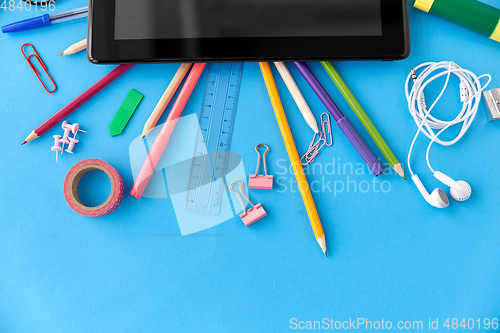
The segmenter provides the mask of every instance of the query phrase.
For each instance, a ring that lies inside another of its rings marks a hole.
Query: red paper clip
[[[46,66],[36,50],[32,44],[28,43],[22,45],[21,50],[23,55],[40,82],[44,88],[48,93],[52,93],[56,91],[57,90],[57,86],[56,84],[48,72],[48,70]],[[31,61],[30,62],[31,57],[35,57],[44,70],[46,74],[54,86],[54,89],[50,92],[42,80],[39,72],[35,67]],[[26,55],[24,51],[25,46],[30,46],[32,49],[34,53],[27,56]]]

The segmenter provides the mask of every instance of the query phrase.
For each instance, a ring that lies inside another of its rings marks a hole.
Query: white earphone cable
[[[453,62],[445,61],[440,62],[429,62],[421,64],[414,69],[415,71],[424,67],[421,73],[416,79],[411,90],[409,90],[409,84],[413,74],[411,71],[405,82],[405,92],[408,103],[408,108],[418,128],[409,150],[407,162],[409,170],[412,176],[414,175],[411,168],[410,159],[414,145],[418,136],[421,132],[427,136],[431,141],[428,146],[426,154],[427,164],[430,170],[434,173],[436,172],[431,166],[429,159],[429,152],[431,147],[434,142],[444,146],[451,146],[460,140],[465,134],[474,120],[481,101],[481,94],[491,82],[491,77],[488,73],[478,77],[470,71],[462,68]],[[448,121],[441,120],[432,116],[431,112],[443,95],[448,85],[452,73],[460,79],[461,100],[464,105],[454,120]],[[446,80],[441,92],[433,103],[430,108],[426,109],[425,103],[424,90],[428,84],[445,75],[446,75]],[[459,134],[452,141],[443,141],[438,138],[445,130],[459,123],[463,123]],[[482,87],[480,80],[486,76],[488,79],[487,83]]]

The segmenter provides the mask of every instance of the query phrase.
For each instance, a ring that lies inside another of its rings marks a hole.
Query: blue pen
[[[59,13],[51,14],[47,14],[40,16],[17,22],[7,25],[2,27],[2,33],[9,33],[22,31],[36,28],[49,26],[53,24],[60,23],[88,16],[88,7],[83,7],[81,8],[75,9]]]

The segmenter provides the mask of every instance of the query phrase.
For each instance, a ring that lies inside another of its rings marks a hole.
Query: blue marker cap
[[[51,24],[49,14],[45,14],[45,15],[28,19],[10,24],[2,27],[2,33],[9,33],[22,31],[41,27],[50,26]]]

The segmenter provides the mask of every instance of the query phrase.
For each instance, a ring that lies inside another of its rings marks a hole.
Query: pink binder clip
[[[273,176],[267,174],[266,157],[270,150],[268,146],[264,144],[260,144],[255,147],[255,149],[258,155],[258,160],[256,172],[255,174],[250,174],[249,177],[248,187],[251,189],[267,189],[272,190],[273,186]],[[263,155],[263,159],[264,171],[265,175],[258,175],[260,165],[261,155],[258,148],[262,146],[266,147],[267,149]]]
[[[268,215],[261,204],[254,205],[249,198],[244,192],[243,186],[243,182],[239,181],[234,181],[236,182],[231,183],[229,187],[230,191],[236,194],[243,208],[244,212],[239,216],[247,227]],[[245,198],[253,207],[246,211],[246,205],[244,204],[241,196],[242,194]],[[234,189],[233,188],[234,184],[240,184],[240,192]],[[241,191],[241,195],[240,194]]]

